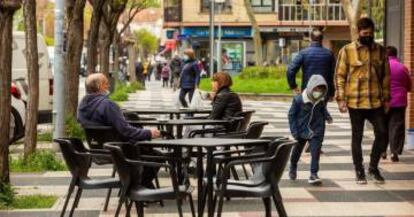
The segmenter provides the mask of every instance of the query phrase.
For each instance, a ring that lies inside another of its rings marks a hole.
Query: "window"
[[[274,0],[251,0],[251,4],[254,11],[257,12],[270,12],[274,11]]]
[[[232,5],[231,0],[225,0],[225,2],[221,5],[221,13],[231,13],[232,7]],[[210,8],[210,0],[201,0],[201,12],[209,12]],[[216,7],[215,10],[217,11],[219,4],[216,3],[215,6]]]

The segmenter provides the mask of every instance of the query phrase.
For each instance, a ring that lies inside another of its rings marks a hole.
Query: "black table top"
[[[143,120],[131,121],[127,121],[132,125],[156,125],[154,126],[161,125],[221,125],[229,123],[229,121],[227,120],[204,119],[181,119],[177,120],[175,119],[173,120]]]
[[[211,108],[201,109],[191,109],[187,108],[177,109],[172,108],[160,109],[149,108],[145,109],[137,108],[139,109],[130,109],[126,108],[128,109],[123,109],[123,112],[137,113],[140,114],[180,114],[193,113],[207,114],[211,113],[212,109]]]
[[[238,139],[216,138],[184,138],[186,139],[164,140],[158,140],[138,142],[137,145],[149,146],[170,147],[198,147],[211,148],[215,147],[238,146],[247,146],[264,145],[269,144],[270,140],[246,139]]]

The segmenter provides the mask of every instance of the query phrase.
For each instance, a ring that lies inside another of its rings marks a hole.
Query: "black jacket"
[[[217,93],[212,102],[212,111],[209,118],[212,119],[229,119],[236,116],[240,113],[242,112],[242,105],[241,101],[239,97],[236,93],[232,92],[231,92],[229,88],[221,88]]]

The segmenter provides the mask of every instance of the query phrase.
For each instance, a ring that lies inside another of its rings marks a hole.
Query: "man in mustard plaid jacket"
[[[387,130],[385,124],[385,113],[389,110],[390,92],[389,67],[385,49],[374,41],[374,22],[368,18],[361,18],[358,22],[359,39],[343,47],[339,54],[336,69],[335,81],[336,89],[336,98],[340,112],[344,113],[349,112],[352,130],[352,155],[356,173],[357,184],[366,184],[367,182],[364,169],[361,144],[362,142],[365,120],[367,120],[373,125],[374,129],[375,139],[372,147],[368,175],[374,179],[376,183],[384,183],[384,179],[378,169],[381,153],[385,151],[387,140]]]

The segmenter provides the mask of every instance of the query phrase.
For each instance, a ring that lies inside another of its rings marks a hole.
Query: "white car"
[[[22,100],[20,91],[14,83],[12,83],[11,88],[11,105],[10,130],[10,140],[9,144],[11,144],[20,139],[24,137],[25,129],[25,121],[26,107],[26,103]]]
[[[52,72],[51,68],[52,66],[49,61],[48,49],[46,45],[45,41],[42,35],[38,34],[37,37],[38,52],[39,58],[39,102],[38,123],[48,123],[52,122],[53,96],[53,79]],[[29,95],[28,80],[28,76],[25,52],[26,46],[25,40],[25,36],[24,32],[13,32],[13,42],[12,75],[12,79],[21,92],[21,98],[26,101],[27,101]]]

